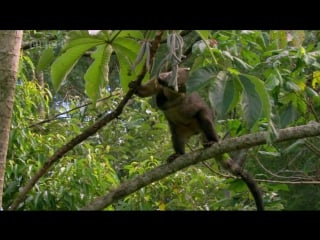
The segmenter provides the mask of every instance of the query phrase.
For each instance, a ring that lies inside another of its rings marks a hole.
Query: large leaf
[[[191,72],[191,73],[186,85],[187,85],[187,91],[190,92],[196,91],[204,87],[205,86],[207,86],[216,75],[213,67],[203,67],[205,68],[200,68],[195,71]]]
[[[69,32],[68,31],[67,40],[69,41],[74,39],[85,38],[89,37],[91,36],[88,30],[73,30]]]
[[[264,117],[268,120],[270,120],[271,108],[269,99],[268,94],[264,86],[263,81],[251,75],[243,74],[239,74],[239,79],[242,85],[244,90],[242,94],[243,98],[242,99],[242,107],[244,112],[244,116],[249,128],[251,128],[260,118]]]
[[[67,51],[63,53],[63,54],[56,59],[51,66],[51,75],[53,86],[57,91],[60,86],[61,82],[65,79],[79,59],[86,51],[101,44],[105,44],[103,40],[99,39],[91,38],[81,38],[79,39],[75,39],[69,42],[64,49]]]
[[[97,46],[101,44],[105,44],[105,40],[100,38],[103,38],[99,35],[100,37],[96,36],[98,35],[94,35],[92,36],[91,36],[83,38],[74,39],[67,42],[63,49],[63,51],[65,51],[72,48],[86,45],[90,46],[90,44],[93,48],[93,46]]]
[[[218,72],[218,74],[216,79],[210,88],[209,93],[209,99],[211,104],[215,110],[217,114],[217,119],[224,119],[227,113],[234,108],[237,103],[238,103],[240,98],[241,86],[237,80],[238,79],[232,79],[228,73],[224,71]]]
[[[48,48],[46,49],[41,53],[37,67],[38,72],[39,71],[43,71],[44,69],[45,68],[50,65],[52,60],[53,60],[54,56],[54,53],[52,48]]]
[[[92,55],[94,61],[90,66],[87,71],[84,77],[85,81],[86,81],[85,85],[85,89],[86,93],[94,103],[95,103],[97,99],[100,95],[100,89],[101,87],[105,87],[105,85],[108,81],[109,67],[109,63],[112,51],[112,47],[109,45],[100,45]]]
[[[130,74],[129,74],[131,71],[131,67],[134,62],[136,58],[140,48],[140,44],[136,41],[135,40],[126,38],[118,37],[112,44],[113,49],[116,53],[120,66],[120,82],[121,86],[125,91],[128,89],[128,85],[129,81],[136,77],[138,75],[136,73],[141,71],[143,65],[143,61],[136,67],[136,71],[135,71]]]

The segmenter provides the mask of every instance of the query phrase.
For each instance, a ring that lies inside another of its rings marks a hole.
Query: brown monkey
[[[168,79],[170,79],[172,72],[160,73],[158,78],[154,77],[145,84],[138,87],[136,94],[141,97],[146,97],[156,95],[156,101],[157,105],[164,113],[169,125],[171,133],[173,147],[175,151],[175,153],[168,157],[167,161],[170,162],[180,155],[185,154],[185,145],[191,136],[201,133],[203,136],[204,141],[203,146],[207,147],[218,141],[218,137],[215,131],[213,120],[213,113],[209,107],[200,97],[198,93],[194,92],[188,95],[186,93],[186,82],[189,77],[189,68],[178,68],[178,92],[176,92],[172,89],[168,87]]]
[[[185,84],[189,77],[189,68],[178,68],[178,92],[174,91],[172,88],[168,87],[172,72],[167,72],[159,74],[159,77],[153,77],[145,84],[138,86],[135,93],[136,94],[141,97],[156,96],[156,101],[157,105],[164,113],[170,128],[173,146],[175,153],[168,157],[167,162],[171,162],[180,155],[185,154],[185,145],[191,136],[201,133],[204,138],[204,147],[208,147],[219,141],[217,134],[214,127],[214,116],[211,109],[200,97],[196,92],[186,95],[186,86]],[[263,210],[264,208],[261,193],[256,183],[249,173],[242,168],[242,167],[230,158],[229,159],[220,161],[223,167],[227,169],[234,174],[240,176],[247,185],[255,199],[257,210]],[[137,82],[131,82],[129,86],[133,88]]]

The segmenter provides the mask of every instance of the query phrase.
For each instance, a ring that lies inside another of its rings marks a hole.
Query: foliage
[[[187,92],[198,91],[215,111],[217,129],[221,138],[239,136],[251,132],[266,130],[271,134],[269,144],[247,150],[243,159],[245,166],[258,180],[263,191],[266,208],[271,210],[292,209],[319,209],[317,199],[320,194],[317,186],[291,185],[290,182],[316,181],[318,177],[319,138],[293,141],[275,145],[272,140],[277,134],[277,129],[319,120],[320,100],[318,92],[320,47],[318,31],[274,31],[222,30],[216,31],[203,30],[199,31],[176,31],[183,36],[185,57],[180,65],[191,67],[191,75],[187,85]],[[4,190],[4,209],[9,206],[18,191],[33,175],[43,162],[71,137],[80,133],[100,115],[115,109],[127,90],[130,81],[136,79],[148,57],[148,45],[156,31],[113,30],[100,32],[94,35],[86,31],[28,31],[24,40],[45,39],[55,35],[54,43],[47,48],[42,45],[24,51],[21,58],[10,139]],[[25,210],[77,209],[126,180],[138,175],[162,163],[172,152],[171,141],[165,118],[154,106],[153,100],[135,97],[122,112],[121,116],[90,138],[72,150],[39,181],[19,208]],[[255,206],[251,195],[242,181],[227,175],[213,160],[209,160],[206,165],[200,164],[178,172],[158,182],[152,184],[113,204],[107,210],[254,210]],[[166,37],[174,32],[168,30],[145,79],[159,72],[162,61],[168,53]],[[40,92],[33,75],[38,71],[44,71],[47,85],[45,92]],[[46,116],[60,115],[53,120],[42,124],[34,124],[42,118],[38,110],[41,102],[45,107]],[[201,147],[199,138],[192,138],[189,151]],[[242,152],[234,152],[234,156],[242,156]],[[84,105],[90,99],[94,104]],[[63,113],[75,108],[72,112]]]
[[[48,111],[50,98],[43,99],[35,83],[31,81],[23,82],[17,86],[17,92],[15,102],[10,141],[10,146],[8,154],[8,162],[6,172],[6,182],[4,196],[4,203],[8,206],[19,188],[30,178],[46,159],[52,153],[65,141],[68,135],[81,132],[79,126],[85,126],[93,120],[82,120],[71,116],[62,117],[44,127],[40,126],[30,127],[30,123],[37,121],[37,106],[40,101],[45,101],[45,105]],[[92,199],[94,195],[101,194],[112,186],[118,183],[118,178],[110,164],[108,155],[104,145],[95,146],[85,143],[66,156],[60,164],[51,169],[45,178],[38,182],[33,191],[20,208],[23,209],[35,210],[44,209],[76,209]]]

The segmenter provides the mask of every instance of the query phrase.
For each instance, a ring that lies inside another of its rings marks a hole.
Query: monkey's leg
[[[204,142],[204,147],[208,147],[215,143],[219,141],[218,136],[216,133],[211,115],[211,112],[203,110],[202,110],[197,113],[196,118],[204,136],[206,137],[207,142]]]
[[[175,153],[171,155],[167,158],[167,162],[169,163],[179,156],[185,154],[185,143],[186,141],[183,135],[179,133],[179,131],[177,128],[177,126],[170,122],[169,123],[170,130],[171,132],[171,136],[173,147],[175,151]]]

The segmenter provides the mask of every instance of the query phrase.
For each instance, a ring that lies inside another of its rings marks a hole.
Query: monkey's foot
[[[167,163],[170,163],[182,154],[176,153],[175,153],[171,155],[167,158]]]

